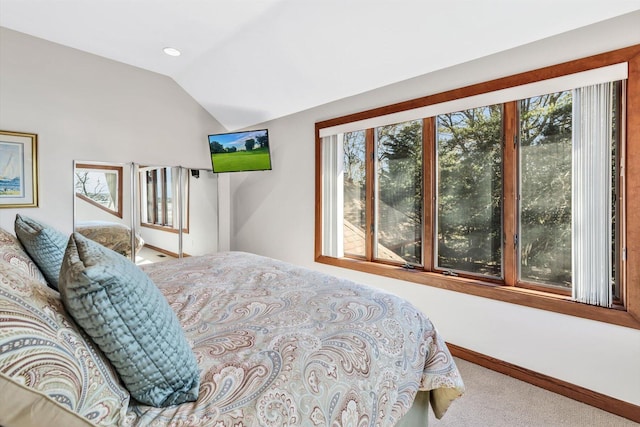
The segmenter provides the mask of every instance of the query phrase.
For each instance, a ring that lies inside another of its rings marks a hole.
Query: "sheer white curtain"
[[[343,234],[343,212],[344,208],[343,183],[343,171],[344,165],[343,158],[344,154],[343,143],[343,134],[327,136],[322,138],[322,226],[322,254],[327,256],[336,257],[344,257]]]
[[[108,207],[116,211],[120,208],[117,204],[118,198],[118,172],[111,171],[109,172],[104,172],[104,177],[107,184],[108,189],[110,196],[110,204]]]
[[[611,153],[612,141],[613,93],[614,87],[613,83],[604,83],[573,90],[572,181],[572,254],[573,298],[580,302],[607,307],[612,306],[612,193],[611,184],[612,164]]]

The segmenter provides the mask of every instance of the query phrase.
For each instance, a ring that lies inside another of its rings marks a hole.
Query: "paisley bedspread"
[[[418,389],[432,390],[431,401],[438,409],[436,415],[441,416],[451,400],[463,393],[464,387],[456,366],[444,342],[428,318],[407,301],[380,290],[264,257],[240,252],[228,252],[146,265],[142,267],[161,290],[179,317],[201,368],[201,383],[198,401],[167,408],[158,408],[131,404],[127,414],[126,425],[246,427],[261,426],[392,426],[409,410]]]
[[[131,235],[132,231],[129,227],[119,223],[103,221],[81,221],[76,224],[76,231],[82,234],[86,237],[99,243],[117,252],[126,257],[131,257]],[[137,234],[135,236],[135,250],[136,254],[144,244],[144,240]]]

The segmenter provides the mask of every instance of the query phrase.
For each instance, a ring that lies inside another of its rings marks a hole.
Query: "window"
[[[120,218],[123,218],[122,201],[123,176],[122,176],[123,168],[118,166],[111,166],[92,164],[85,164],[77,163],[75,169],[75,185],[76,197],[92,205]]]
[[[495,105],[438,115],[436,119],[437,183],[436,267],[440,269],[502,278],[502,179],[502,151],[503,143],[502,120],[502,106]]]
[[[373,255],[376,259],[422,265],[422,122],[417,120],[403,123],[375,128],[375,206],[374,225],[375,251]]]
[[[519,158],[520,184],[519,222],[520,252],[520,280],[570,289],[572,284],[571,263],[571,253],[572,239],[571,233],[572,157],[572,100],[571,91],[561,92],[528,98],[519,102],[519,136],[520,154]]]
[[[640,205],[640,178],[629,172],[640,168],[640,147],[625,142],[633,135],[639,139],[640,126],[629,126],[640,121],[640,99],[626,95],[640,86],[640,46],[520,75],[316,124],[319,204],[316,221],[316,261],[535,307],[640,328],[640,262],[629,263],[629,253],[640,246],[626,237],[640,230],[640,217],[628,208]]]
[[[143,167],[139,170],[141,187],[141,225],[149,227],[161,228],[170,231],[177,232],[180,228],[179,222],[183,220],[182,227],[184,232],[188,232],[188,174],[181,174],[181,169],[176,167]],[[183,205],[182,213],[178,212],[180,204],[178,197],[184,197],[186,201]],[[178,189],[182,180],[182,192]]]
[[[616,234],[619,208],[616,198],[616,193],[619,159],[616,154],[619,143],[620,109],[615,107],[620,98],[622,82],[602,84],[528,98],[519,102],[520,189],[519,198],[520,280],[558,289],[570,289],[575,300],[606,306],[611,306],[615,285],[620,280],[614,277],[614,261],[617,257],[615,241],[621,237]]]
[[[343,194],[344,206],[343,241],[344,253],[351,256],[362,257],[366,256],[366,219],[365,215],[366,209],[366,164],[365,160],[366,140],[365,133],[360,131],[344,133],[343,158],[343,179],[344,187]]]

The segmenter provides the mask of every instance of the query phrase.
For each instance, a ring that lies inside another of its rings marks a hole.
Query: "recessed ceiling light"
[[[181,52],[178,49],[170,47],[165,47],[163,50],[166,55],[177,57],[175,56],[180,56]]]

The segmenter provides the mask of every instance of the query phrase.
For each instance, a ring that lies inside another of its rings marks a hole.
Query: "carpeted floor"
[[[554,427],[558,426],[593,427],[638,427],[640,424],[540,388],[457,358],[455,358],[466,387],[466,393],[452,404],[442,420],[437,420],[430,411],[429,427]]]

